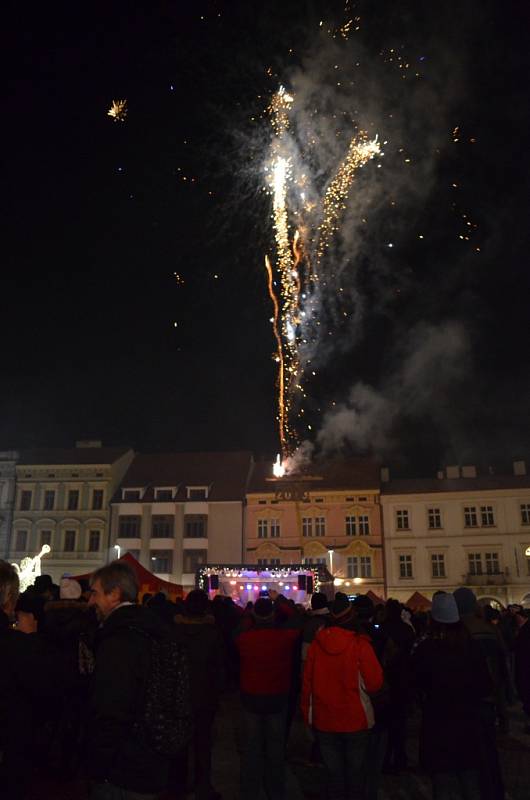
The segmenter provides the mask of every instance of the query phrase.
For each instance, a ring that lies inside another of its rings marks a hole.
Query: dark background
[[[244,2],[109,1],[86,3],[7,3],[3,15],[7,100],[4,109],[4,255],[1,276],[1,358],[0,441],[3,448],[71,444],[75,438],[102,438],[106,444],[130,444],[139,449],[250,449],[260,453],[277,451],[270,311],[263,271],[263,254],[271,245],[265,198],[250,188],[244,144],[250,117],[263,109],[282,76],[293,67],[322,18],[341,23],[345,2]],[[437,320],[448,305],[467,328],[473,345],[469,373],[443,399],[454,410],[454,435],[448,445],[447,426],[437,427],[429,413],[401,414],[395,423],[393,456],[411,470],[432,469],[442,458],[496,460],[522,456],[528,449],[529,160],[528,131],[529,17],[527,3],[465,0],[442,5],[390,2],[347,4],[362,20],[363,45],[375,54],[401,38],[412,53],[432,52],[431,69],[443,83],[443,54],[464,64],[454,117],[477,142],[473,149],[443,157],[428,204],[415,212],[432,234],[427,253],[403,236],[385,283],[391,300],[368,317],[350,352],[329,360],[310,409],[316,430],[325,398],[341,398],[354,381],[384,382],[385,356],[398,335],[420,317]],[[462,258],[453,211],[444,192],[455,173],[466,187],[458,202],[479,224],[473,245],[481,246],[480,262]],[[106,114],[113,98],[127,98],[129,112],[125,123],[114,123]],[[367,296],[378,290],[367,267],[359,282]]]

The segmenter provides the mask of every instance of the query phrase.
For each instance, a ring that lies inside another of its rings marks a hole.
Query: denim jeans
[[[479,775],[478,771],[468,770],[433,773],[432,778],[433,796],[434,800],[481,800],[482,796],[480,788]]]
[[[159,794],[144,794],[121,788],[109,783],[94,783],[91,785],[90,800],[157,800]]]
[[[360,800],[364,793],[364,770],[370,733],[369,731],[349,732],[328,732],[316,731],[317,738],[319,743],[323,762],[327,770],[327,794],[328,800]]]
[[[287,713],[286,708],[279,712],[267,714],[254,713],[245,709],[242,710],[242,726],[240,780],[240,794],[242,798],[258,796],[262,785],[269,800],[285,800],[285,736]]]

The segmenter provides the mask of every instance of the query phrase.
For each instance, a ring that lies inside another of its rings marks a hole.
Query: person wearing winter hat
[[[418,645],[411,658],[412,679],[422,696],[422,722],[419,745],[421,766],[431,774],[434,797],[477,798],[492,796],[481,794],[480,772],[483,767],[481,701],[491,690],[491,681],[484,657],[461,620],[454,595],[439,592],[433,597],[429,629],[426,637]]]
[[[66,577],[63,577],[60,582],[60,592],[59,594],[60,600],[80,600],[82,593],[82,589],[80,584],[74,579]]]

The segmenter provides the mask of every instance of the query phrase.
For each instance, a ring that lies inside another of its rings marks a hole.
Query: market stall
[[[142,566],[131,554],[127,553],[117,560],[128,564],[135,572],[138,580],[139,587],[139,599],[141,600],[144,594],[149,593],[154,594],[158,592],[163,592],[169,599],[174,601],[176,598],[183,597],[183,587],[161,579]],[[73,576],[76,580],[83,579],[90,579],[90,574],[78,576]]]

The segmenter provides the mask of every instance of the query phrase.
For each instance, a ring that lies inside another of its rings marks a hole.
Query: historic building
[[[4,451],[0,453],[0,558],[4,559],[9,555],[15,499],[15,491],[16,477],[15,466],[19,454],[15,451]]]
[[[194,587],[196,569],[206,563],[241,563],[243,554],[243,517],[245,492],[252,466],[252,455],[246,452],[219,452],[215,453],[161,453],[136,456],[113,499],[111,516],[112,544],[119,548],[119,552],[128,551],[147,568],[162,578],[183,585],[186,590]]]
[[[9,559],[18,563],[24,556],[37,554],[45,543],[51,547],[51,553],[42,560],[42,571],[51,575],[56,582],[65,574],[88,573],[108,561],[110,556],[109,527],[109,502],[134,456],[132,449],[122,448],[102,447],[100,442],[78,442],[76,448],[21,451],[16,468],[16,497],[9,554]]]
[[[380,481],[378,467],[372,462],[364,460],[346,460],[323,464],[314,464],[298,474],[290,474],[280,478],[273,477],[273,464],[269,461],[256,463],[248,489],[245,519],[245,563],[263,565],[324,564],[335,578],[335,587],[348,593],[372,591],[382,596],[384,592],[384,563],[382,549],[382,532],[380,506]]]
[[[473,589],[479,598],[488,599],[504,605],[510,602],[524,602],[530,606],[530,479],[524,461],[514,462],[512,475],[478,475],[475,466],[452,466],[439,473],[437,478],[416,480],[389,480],[388,471],[383,470],[382,501],[388,595],[405,602],[415,590],[430,598],[436,590],[453,591],[457,586],[465,585]]]

